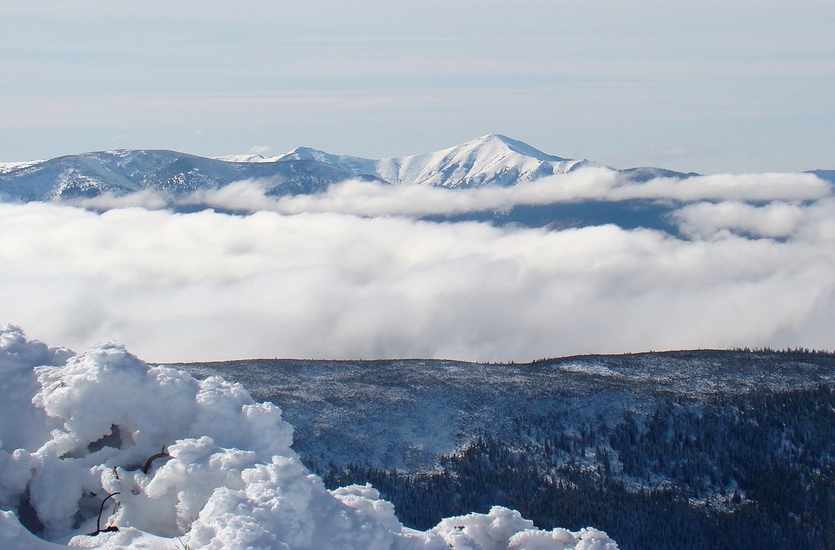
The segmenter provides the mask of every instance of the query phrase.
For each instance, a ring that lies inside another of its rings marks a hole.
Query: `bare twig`
[[[107,495],[107,497],[103,500],[101,504],[100,509],[97,520],[97,528],[95,532],[88,535],[91,536],[96,536],[103,532],[110,532],[119,530],[117,526],[109,526],[102,530],[100,525],[101,519],[104,509],[105,503],[110,499],[116,495],[120,495],[120,492],[115,492]]]
[[[165,457],[170,457],[170,455],[165,449],[164,444],[161,452],[153,455],[148,459],[142,469],[143,474],[147,474],[151,467],[154,460]]]

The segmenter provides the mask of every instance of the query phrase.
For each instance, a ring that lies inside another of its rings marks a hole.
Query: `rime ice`
[[[475,550],[613,550],[618,546],[602,532],[587,528],[576,534],[562,529],[539,531],[517,512],[495,506],[490,512],[446,519],[430,531],[421,532],[402,527],[391,504],[370,486],[351,486],[330,491],[301,463],[291,447],[293,430],[275,405],[256,403],[241,386],[214,376],[201,381],[170,367],[151,367],[116,344],[105,344],[80,355],[26,339],[19,327],[7,326],[0,333],[0,548],[44,550],[63,547],[169,549],[178,545],[189,548],[246,549],[444,550],[449,548]]]

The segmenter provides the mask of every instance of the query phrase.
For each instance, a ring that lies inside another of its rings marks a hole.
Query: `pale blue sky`
[[[36,1],[29,4],[0,0],[0,161],[27,160],[83,151],[120,148],[169,148],[207,156],[248,152],[252,147],[267,147],[275,154],[303,145],[368,157],[398,156],[440,149],[491,132],[504,133],[555,155],[589,158],[619,167],[647,164],[703,172],[792,171],[835,166],[835,4],[830,1],[703,1],[690,3],[653,1],[380,1],[236,2],[172,2]]]

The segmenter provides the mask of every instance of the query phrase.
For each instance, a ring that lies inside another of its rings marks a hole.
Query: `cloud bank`
[[[419,185],[387,185],[374,182],[350,180],[330,187],[325,193],[275,197],[267,196],[268,182],[248,180],[232,184],[220,189],[199,191],[181,200],[179,205],[207,205],[219,209],[248,212],[273,211],[285,214],[312,213],[339,213],[363,216],[395,216],[450,215],[490,210],[498,210],[520,205],[540,205],[591,200],[612,202],[639,199],[685,202],[704,201],[813,201],[832,195],[831,185],[812,174],[761,174],[700,176],[685,179],[671,178],[655,178],[646,182],[633,182],[611,169],[590,167],[563,174],[520,183],[510,187],[487,186],[473,189],[456,189]],[[79,200],[78,205],[99,208],[141,205],[151,208],[160,208],[160,199],[146,193],[136,198],[101,197]]]
[[[115,338],[156,361],[216,360],[255,357],[348,358],[427,357],[475,360],[524,360],[575,353],[706,347],[761,346],[830,348],[835,332],[833,293],[835,277],[835,204],[825,196],[830,188],[812,175],[766,176],[766,186],[752,190],[758,205],[735,201],[697,202],[674,213],[686,239],[646,229],[627,230],[611,225],[556,231],[497,227],[476,223],[438,224],[397,216],[375,215],[409,203],[404,197],[415,192],[419,203],[438,192],[476,202],[507,190],[490,189],[473,193],[419,188],[389,189],[391,202],[359,212],[360,201],[345,200],[344,212],[303,212],[292,215],[267,210],[239,217],[210,211],[184,214],[125,207],[98,214],[76,208],[48,204],[0,205],[0,230],[6,237],[0,250],[0,303],[5,322],[20,324],[38,338],[76,348]],[[736,198],[745,181],[728,177],[705,191],[690,191],[686,182],[634,184],[635,192],[649,194],[664,186],[681,190],[688,197]],[[272,199],[256,192],[252,197],[284,205],[306,200],[339,211],[333,198],[355,189],[356,181],[321,197]],[[588,194],[600,182],[577,178],[574,184]]]

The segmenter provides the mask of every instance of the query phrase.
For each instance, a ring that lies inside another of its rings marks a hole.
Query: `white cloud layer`
[[[718,202],[720,203],[701,202],[685,206],[673,213],[672,218],[677,223],[682,234],[694,239],[711,239],[729,232],[757,237],[780,239],[791,239],[795,242],[804,241],[810,243],[827,242],[835,230],[835,200],[829,198],[806,205],[795,202],[784,202],[776,201],[760,206],[734,201]]]
[[[831,348],[835,329],[835,226],[832,201],[822,200],[806,206],[776,202],[757,208],[737,203],[699,204],[679,211],[680,220],[694,238],[688,241],[650,230],[627,231],[611,225],[559,231],[501,228],[476,223],[436,224],[399,217],[366,217],[335,213],[304,213],[290,216],[270,211],[234,217],[209,211],[183,215],[128,207],[97,214],[76,208],[44,204],[0,205],[0,234],[6,235],[0,248],[0,321],[20,324],[38,338],[76,348],[115,337],[146,357],[161,361],[215,360],[254,357],[352,358],[403,357],[439,357],[475,360],[522,360],[582,352],[617,352],[653,349],[773,345]]]
[[[222,209],[253,212],[269,210],[285,214],[333,212],[363,216],[424,215],[451,215],[469,212],[502,209],[518,205],[538,205],[586,200],[619,201],[634,199],[667,200],[686,202],[705,200],[800,201],[819,200],[832,194],[831,185],[811,174],[761,174],[701,176],[686,179],[670,178],[656,178],[644,183],[631,182],[616,172],[605,168],[586,168],[572,172],[522,183],[509,187],[488,186],[472,189],[456,189],[419,185],[385,185],[372,182],[351,180],[329,187],[325,193],[305,194],[276,198],[264,194],[269,182],[246,180],[215,190],[198,191],[181,202],[188,204],[203,204]],[[116,207],[142,204],[156,209],[161,201],[152,195],[145,194],[135,199],[108,197],[81,200],[77,204],[99,208],[110,206]]]
[[[778,202],[759,207],[735,201],[717,203],[703,202],[686,206],[678,211],[674,215],[683,233],[694,238],[703,238],[710,237],[725,229],[769,238],[786,238],[795,233],[804,217],[805,209],[798,205]]]

